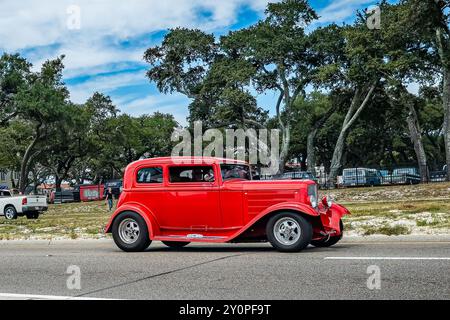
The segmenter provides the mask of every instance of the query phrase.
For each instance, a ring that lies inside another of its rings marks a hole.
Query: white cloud
[[[141,62],[145,47],[134,46],[130,49],[120,45],[120,42],[178,26],[202,29],[206,31],[213,31],[228,26],[236,21],[239,8],[246,5],[261,13],[269,0],[229,0],[225,1],[209,0],[130,0],[126,1],[112,0],[23,0],[19,1],[3,0],[0,4],[0,49],[10,52],[32,49],[29,57],[37,69],[45,60],[62,54],[66,55],[66,72],[74,76],[78,70],[81,75],[90,69],[113,63],[128,62],[132,61]],[[80,7],[80,30],[70,30],[67,26],[72,17],[66,10],[73,5]]]
[[[83,102],[96,91],[108,93],[116,89],[144,84],[150,84],[142,71],[128,72],[143,64],[142,56],[152,39],[135,42],[137,38],[175,27],[199,28],[208,32],[220,31],[236,22],[239,9],[245,6],[262,13],[270,0],[126,0],[11,0],[0,0],[0,49],[9,52],[24,52],[37,70],[45,60],[61,55],[66,55],[64,62],[66,68],[63,76],[68,80],[80,77],[92,76],[87,81],[69,86],[72,101],[79,103]],[[115,99],[118,106],[125,112],[136,114],[158,111],[174,113],[178,121],[185,123],[188,100],[180,96],[146,95],[141,92],[131,97]],[[70,30],[67,25],[71,16],[67,10],[71,5],[77,5],[80,9],[80,30]],[[131,41],[131,46],[122,45],[122,41]],[[128,71],[120,73],[113,72]]]
[[[0,49],[11,52],[16,51],[25,51],[37,70],[45,60],[64,54],[66,67],[64,75],[67,80],[83,76],[93,77],[81,83],[69,86],[72,100],[79,103],[83,102],[96,91],[110,93],[116,89],[145,84],[150,84],[143,71],[129,71],[143,64],[142,56],[152,39],[135,43],[133,39],[178,26],[193,28],[199,28],[208,32],[220,31],[236,22],[239,9],[246,6],[262,14],[268,3],[275,0],[91,0],[0,0]],[[173,113],[178,121],[183,124],[188,113],[187,107],[189,100],[180,95],[147,94],[142,92],[113,98],[116,105],[125,112],[135,115],[157,111]],[[375,4],[375,0],[333,0],[328,6],[318,12],[321,17],[319,23],[342,22],[354,16],[356,10],[364,5]],[[69,30],[67,23],[70,16],[66,11],[70,5],[78,5],[81,10],[81,30]],[[120,43],[129,40],[133,42],[133,46],[125,46]],[[269,97],[260,98],[268,104]],[[127,70],[128,72],[114,73]]]
[[[128,101],[128,97],[123,97],[120,99],[115,99],[114,102],[123,107],[121,111],[131,115],[152,114],[155,112],[168,113],[173,115],[175,119],[180,125],[184,126],[187,124],[186,119],[188,116],[188,108],[189,100],[184,96],[179,94],[165,95],[156,94],[154,95],[150,95],[137,99],[132,99]]]
[[[93,42],[105,37],[121,40],[138,35],[170,28],[177,26],[193,27],[211,30],[227,26],[235,22],[237,9],[245,4],[260,12],[269,0],[228,0],[224,1],[210,0],[130,0],[126,1],[114,0],[62,0],[58,1],[50,0],[31,0],[11,1],[5,0],[0,3],[0,47],[9,50],[15,50],[32,47],[50,45],[56,43],[66,43],[83,38],[89,38]],[[69,30],[67,23],[71,16],[67,12],[67,8],[72,5],[77,5],[81,10],[81,30]],[[207,18],[203,17],[202,12],[209,12]]]
[[[116,89],[132,85],[149,84],[149,80],[145,76],[145,72],[131,72],[127,73],[120,73],[111,75],[97,76],[85,81],[78,84],[68,86],[71,94],[71,100],[76,103],[82,103],[86,101],[93,93],[97,91],[105,93],[108,93]]]
[[[335,23],[340,23],[345,21],[355,16],[356,11],[365,5],[369,6],[376,3],[376,0],[334,0],[329,5],[318,12],[320,19],[316,23],[320,24]]]

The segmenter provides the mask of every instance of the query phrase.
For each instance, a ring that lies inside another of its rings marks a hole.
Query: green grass
[[[357,202],[345,204],[345,205],[351,212],[353,217],[364,216],[370,215],[371,216],[380,216],[393,218],[398,216],[426,212],[435,213],[450,212],[450,201],[435,199],[433,200],[423,200],[417,201],[411,200],[399,202],[395,201],[377,202],[365,202],[359,203]]]
[[[385,225],[374,227],[364,227],[363,230],[364,230],[363,234],[364,236],[375,235],[379,234],[384,235],[392,236],[399,235],[406,235],[411,234],[411,229],[406,226],[400,225],[391,226],[385,224]]]

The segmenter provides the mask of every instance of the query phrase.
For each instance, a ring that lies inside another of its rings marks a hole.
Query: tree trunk
[[[443,99],[444,119],[443,132],[445,144],[446,161],[447,167],[447,181],[450,181],[450,70],[445,68],[444,73],[443,95]]]
[[[55,175],[55,187],[56,191],[61,191],[61,187],[62,181],[61,177],[59,175]]]
[[[316,162],[316,158],[315,141],[318,131],[318,129],[314,128],[313,129],[308,135],[307,140],[307,171],[311,173],[315,173]]]
[[[329,178],[331,183],[330,186],[332,187],[335,185],[337,181],[337,177],[342,166],[342,158],[344,151],[345,142],[347,137],[347,131],[343,130],[342,130],[337,140],[332,159],[330,169],[330,174]]]
[[[414,148],[418,162],[419,170],[421,177],[422,182],[429,182],[429,175],[427,161],[427,157],[423,145],[421,131],[418,119],[417,114],[412,101],[407,101],[409,112],[407,119],[408,126],[411,140],[414,145]]]
[[[19,191],[23,194],[28,184],[28,176],[29,170],[28,172],[29,164],[30,160],[33,154],[34,148],[38,142],[40,138],[40,125],[38,125],[36,132],[36,136],[30,145],[28,146],[22,159],[20,175],[19,186]]]
[[[279,164],[279,170],[278,174],[280,174],[284,173],[286,163],[290,145],[290,124],[287,124],[284,129],[283,132],[282,146],[280,155]]]
[[[307,156],[308,160],[307,165],[307,171],[311,173],[315,174],[316,161],[316,157],[315,142],[317,134],[319,130],[328,120],[335,111],[337,106],[333,106],[314,124],[311,131],[308,135],[307,140]]]
[[[333,153],[333,157],[331,163],[329,182],[330,186],[333,187],[337,184],[337,177],[342,166],[342,156],[344,151],[345,143],[349,130],[359,117],[368,104],[373,95],[378,82],[378,80],[372,83],[369,88],[367,92],[363,101],[361,102],[363,96],[363,92],[360,88],[356,89],[353,99],[344,121],[340,134]]]
[[[14,177],[15,172],[13,171],[11,171],[10,176],[11,185],[12,189],[16,189],[17,185],[15,180]]]

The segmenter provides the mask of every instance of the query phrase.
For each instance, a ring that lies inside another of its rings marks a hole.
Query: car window
[[[178,166],[169,168],[169,177],[171,183],[195,183],[210,182],[214,182],[215,178],[214,171],[212,166]]]
[[[234,179],[238,179],[251,180],[250,168],[246,165],[226,164],[222,164],[221,166],[221,170],[222,178],[224,181]]]
[[[141,184],[153,184],[162,183],[163,181],[163,171],[162,167],[151,167],[149,168],[145,168],[138,171],[137,178],[137,182]]]

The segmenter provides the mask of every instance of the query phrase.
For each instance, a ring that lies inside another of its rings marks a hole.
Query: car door
[[[167,233],[168,230],[184,232],[188,234],[220,230],[222,226],[221,214],[219,204],[219,189],[217,175],[214,165],[173,165],[168,167],[168,179],[166,188],[163,214],[158,218],[162,232]]]

